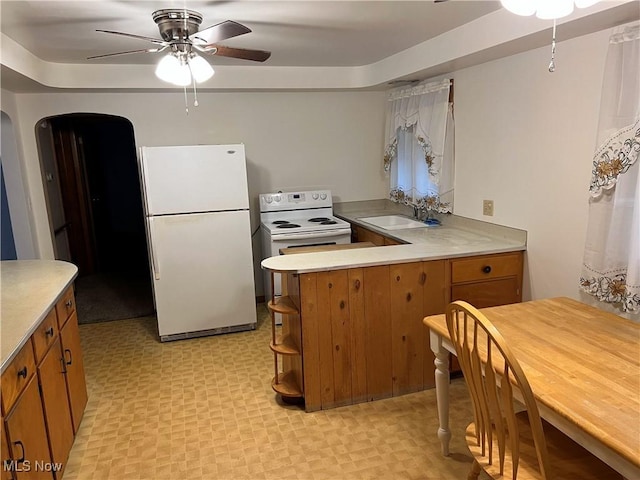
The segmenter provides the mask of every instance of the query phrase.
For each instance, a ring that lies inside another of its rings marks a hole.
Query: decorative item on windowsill
[[[556,20],[569,15],[574,11],[574,4],[579,8],[585,8],[596,4],[600,0],[501,0],[501,3],[504,8],[512,13],[523,16],[529,16],[534,14],[541,19],[553,19],[553,27],[551,51],[551,59],[548,68],[549,72],[553,73],[555,69],[556,33]]]

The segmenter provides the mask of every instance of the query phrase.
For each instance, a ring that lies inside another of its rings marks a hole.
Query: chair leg
[[[467,480],[477,480],[482,470],[482,469],[479,463],[474,459],[471,469],[468,475]]]

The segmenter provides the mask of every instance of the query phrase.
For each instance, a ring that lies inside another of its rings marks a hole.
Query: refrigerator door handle
[[[157,258],[155,253],[155,249],[153,243],[154,234],[153,229],[154,218],[148,218],[148,243],[149,253],[151,260],[151,266],[155,280],[160,280],[160,273],[159,266],[157,262]]]

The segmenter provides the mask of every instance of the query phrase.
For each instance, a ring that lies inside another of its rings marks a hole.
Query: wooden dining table
[[[542,417],[630,480],[640,479],[640,324],[575,300],[561,297],[488,308],[480,310],[499,330],[524,370],[531,386]],[[424,324],[430,329],[430,346],[435,355],[435,377],[439,422],[438,437],[441,442],[443,455],[448,455],[451,435],[449,428],[449,352],[456,354],[447,330],[445,314],[425,317]]]

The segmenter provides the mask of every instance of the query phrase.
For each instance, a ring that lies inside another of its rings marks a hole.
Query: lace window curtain
[[[429,212],[451,213],[453,206],[453,179],[454,175],[453,134],[454,129],[452,105],[448,104],[451,80],[447,79],[442,81],[422,84],[409,88],[394,89],[389,93],[385,127],[386,141],[383,166],[390,176],[390,200],[414,206]]]
[[[580,282],[584,291],[624,312],[632,314],[640,312],[640,164],[637,160],[640,152],[640,22],[617,31],[611,36],[605,69],[598,130],[597,148],[594,154],[590,192],[589,217],[583,267]]]

